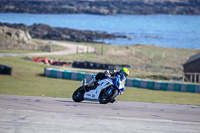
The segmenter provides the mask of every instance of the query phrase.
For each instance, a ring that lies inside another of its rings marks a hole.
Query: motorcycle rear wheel
[[[72,98],[75,102],[80,102],[84,100],[84,94],[85,92],[82,86],[80,87],[73,93]]]
[[[105,97],[105,95],[106,95],[104,91],[102,91],[99,97],[99,100],[100,104],[106,104],[110,102],[112,103],[115,102],[116,98],[116,97],[118,94],[119,93],[118,90],[115,89],[113,90],[112,91],[109,95]]]

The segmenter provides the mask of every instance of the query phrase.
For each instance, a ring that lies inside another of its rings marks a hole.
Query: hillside
[[[0,12],[5,13],[32,13],[55,14],[70,14],[75,13],[75,14],[79,13],[84,14],[100,14],[104,15],[121,14],[137,14],[141,15],[142,14],[146,15],[151,14],[176,14],[199,15],[200,13],[200,0],[0,0]]]

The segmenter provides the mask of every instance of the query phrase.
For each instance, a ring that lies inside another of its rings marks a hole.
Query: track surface
[[[139,133],[144,132],[153,133],[157,132],[161,133],[164,132],[189,133],[187,132],[196,133],[200,133],[200,106],[190,105],[165,104],[155,103],[127,102],[119,101],[113,104],[109,104],[103,105],[98,103],[85,101],[86,102],[76,103],[70,99],[60,98],[42,97],[22,96],[4,95],[0,95],[0,133],[14,132],[17,133],[42,132],[43,133],[48,132],[105,132],[116,132],[114,133],[123,132],[130,132]]]

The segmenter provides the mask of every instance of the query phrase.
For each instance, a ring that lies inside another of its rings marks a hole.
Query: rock
[[[123,35],[119,35],[109,34],[105,32],[93,31],[87,31],[77,30],[65,28],[56,28],[43,24],[34,24],[30,26],[27,26],[23,24],[14,24],[4,23],[0,23],[0,26],[5,26],[18,29],[24,30],[26,38],[23,38],[20,31],[18,31],[17,36],[24,40],[25,41],[29,41],[31,37],[34,38],[44,39],[55,40],[61,40],[79,42],[88,42],[93,43],[97,42],[95,40],[103,39],[107,39],[124,38],[128,38],[127,36]],[[30,35],[25,33],[28,33],[29,30]]]
[[[1,33],[0,31],[2,37],[3,35],[5,38],[9,38],[15,40],[22,41],[26,43],[32,42],[32,39],[30,35],[27,31],[25,32],[19,29],[14,30],[14,29],[6,27],[0,27],[0,29]]]
[[[26,37],[25,32],[22,31],[22,30],[18,30],[13,34],[16,34],[12,36],[15,36],[13,38],[17,40],[21,40],[27,43],[28,43],[28,38]]]
[[[35,50],[35,45],[33,41],[32,42],[32,37],[30,35],[28,31],[24,31],[20,29],[9,28],[9,27],[4,26],[0,26],[0,49],[5,50]]]
[[[29,42],[30,40],[31,42],[32,38],[27,30],[26,32],[25,30],[25,35]]]

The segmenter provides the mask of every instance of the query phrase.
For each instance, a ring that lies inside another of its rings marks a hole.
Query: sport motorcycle
[[[96,101],[100,103],[101,104],[114,103],[116,101],[116,97],[120,94],[122,94],[123,93],[119,90],[123,88],[124,88],[124,83],[121,81],[119,76],[116,76],[114,79],[112,78],[107,77],[107,78],[97,81],[94,85],[89,88],[89,89],[90,90],[86,89],[86,79],[83,79],[82,82],[82,86],[80,87],[73,93],[72,98],[75,102],[80,102],[84,100],[92,101]]]

